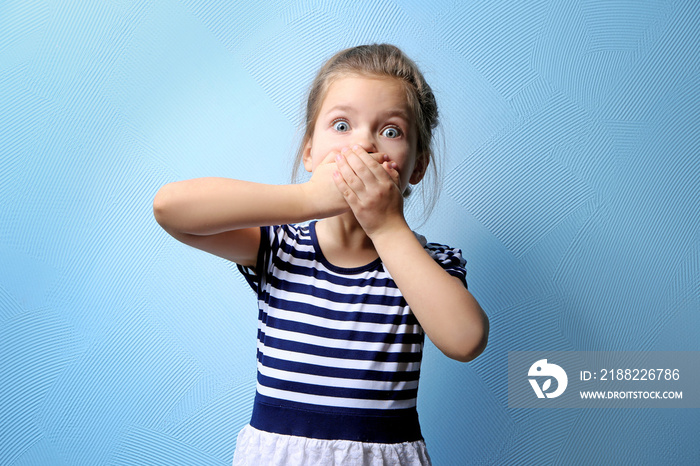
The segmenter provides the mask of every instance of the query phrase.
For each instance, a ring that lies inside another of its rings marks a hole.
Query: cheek
[[[409,185],[415,169],[416,165],[415,155],[412,154],[404,159],[404,163],[400,165],[400,180],[404,188]]]
[[[407,172],[403,172],[400,174],[400,178],[401,186],[402,190],[405,190],[410,184],[411,172],[409,171],[405,171]]]
[[[322,163],[324,159],[324,157],[322,154],[318,153],[314,155],[313,162],[314,169]]]

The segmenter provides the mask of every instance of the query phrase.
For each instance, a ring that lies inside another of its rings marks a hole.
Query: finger
[[[321,164],[328,163],[334,163],[336,162],[336,158],[339,153],[339,152],[335,150],[331,150],[327,155],[321,162]]]
[[[376,164],[380,165],[386,160],[388,160],[388,155],[384,153],[380,152],[376,152],[370,153],[365,150],[360,144],[354,144],[351,149],[354,152],[359,156],[363,156],[363,160],[367,161],[372,160]]]
[[[353,168],[361,170],[369,176],[369,172],[378,180],[386,179],[385,171],[381,166],[384,160],[388,157],[384,154],[376,153],[368,154],[361,146],[357,145],[353,147],[353,152],[357,157],[357,158],[366,168],[367,172],[364,171],[365,169],[361,167],[356,167],[357,164],[353,165]],[[360,173],[357,174],[361,176]]]
[[[350,160],[355,159],[353,152],[343,149],[342,153],[338,154],[336,161],[339,173],[341,174],[344,180],[351,188],[351,189],[357,193],[361,192],[364,188],[365,184],[350,162]],[[353,162],[357,165],[357,160]]]
[[[343,154],[348,164],[360,179],[362,179],[365,184],[373,182],[373,178],[375,178],[370,167],[372,165],[378,164],[359,146],[354,146],[353,149],[343,149]]]
[[[385,161],[382,165],[385,170],[389,175],[391,179],[398,188],[400,185],[400,177],[399,173],[397,169],[398,166],[395,162]]]
[[[391,161],[390,157],[386,154],[382,154],[383,158],[382,165],[391,178],[392,181],[400,188],[400,174],[398,170],[398,163]]]
[[[351,207],[356,204],[358,198],[354,191],[347,182],[340,171],[335,171],[333,174],[333,179],[339,191],[343,197],[348,203]]]
[[[365,163],[375,175],[378,180],[386,180],[386,174],[388,174],[391,181],[398,187],[400,187],[400,175],[398,171],[398,164],[392,162],[388,154],[382,153],[368,153],[359,145],[353,146],[353,150]],[[373,159],[376,163],[372,163]]]

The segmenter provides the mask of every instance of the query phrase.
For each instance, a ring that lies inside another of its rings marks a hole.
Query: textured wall
[[[353,1],[243,2],[192,0],[121,0],[101,1],[1,0],[0,9],[0,465],[230,464],[237,432],[249,419],[255,376],[255,301],[233,265],[173,241],[154,221],[150,205],[157,188],[170,181],[212,175],[278,183],[288,179],[304,90],[317,67],[336,49],[380,40],[398,44],[421,65],[439,100],[444,124],[443,191],[436,213],[420,230],[432,240],[461,246],[467,258],[470,288],[491,318],[491,339],[485,354],[470,364],[456,363],[427,346],[419,402],[424,433],[436,465],[487,464],[698,464],[700,420],[695,410],[515,410],[507,408],[507,352],[514,350],[700,350],[700,155],[700,8],[696,1],[631,1],[613,0],[466,2]],[[419,209],[413,205],[409,216],[419,225]]]

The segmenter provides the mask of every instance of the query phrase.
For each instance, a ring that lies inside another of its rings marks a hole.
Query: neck
[[[374,250],[373,244],[360,225],[352,213],[352,211],[338,216],[321,219],[317,224],[317,232],[320,227],[324,235],[328,234],[328,238],[334,238],[334,242],[340,247],[355,250]]]
[[[355,267],[365,265],[375,260],[378,256],[373,244],[351,212],[337,216],[319,220],[316,226],[316,232],[320,246],[327,260],[333,264],[342,267]]]

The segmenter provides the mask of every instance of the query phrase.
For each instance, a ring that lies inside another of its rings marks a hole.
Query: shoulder
[[[444,244],[432,242],[428,242],[424,236],[414,232],[418,240],[430,257],[451,275],[459,279],[463,283],[465,287],[468,287],[466,277],[467,273],[466,268],[466,261],[463,256],[461,249],[449,246]]]
[[[450,265],[459,267],[463,267],[466,265],[466,261],[463,256],[462,251],[460,248],[453,247],[445,244],[433,242],[428,242],[424,236],[414,232],[415,236],[426,251],[432,258],[443,265]]]
[[[261,227],[262,236],[269,245],[278,246],[285,244],[291,244],[304,243],[310,240],[309,224],[283,224],[281,225],[274,225]]]

